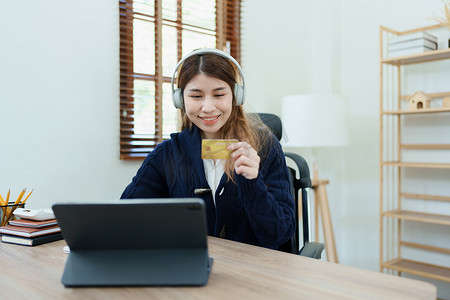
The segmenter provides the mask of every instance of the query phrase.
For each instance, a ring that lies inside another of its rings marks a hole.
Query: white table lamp
[[[282,98],[282,121],[285,135],[284,144],[285,147],[306,147],[313,148],[337,146],[345,146],[349,142],[348,133],[348,112],[347,99],[341,96],[331,95],[306,94],[304,95],[291,95]]]

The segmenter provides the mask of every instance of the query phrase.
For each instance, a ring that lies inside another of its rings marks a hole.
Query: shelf
[[[450,216],[418,212],[413,211],[401,210],[393,210],[389,211],[386,211],[382,213],[383,216],[388,217],[405,220],[420,222],[436,224],[443,225],[450,225]]]
[[[407,247],[409,247],[419,249],[435,252],[438,252],[446,254],[450,254],[450,249],[446,248],[439,247],[421,244],[404,241],[400,241],[400,246]]]
[[[397,258],[397,259],[392,260],[382,263],[382,267],[398,271],[429,278],[443,281],[450,282],[450,268],[429,264],[424,263],[406,259]]]
[[[384,161],[381,163],[385,166],[407,167],[416,168],[424,168],[443,169],[450,169],[450,164],[448,163],[419,163],[407,162],[389,161]]]
[[[423,53],[397,57],[381,59],[381,63],[395,65],[403,65],[428,62],[434,61],[450,59],[450,49],[443,49],[441,50],[434,50]]]
[[[399,115],[416,114],[420,114],[437,113],[441,113],[450,112],[450,107],[446,107],[444,108],[426,108],[418,110],[402,110],[386,111],[382,111],[382,114],[385,115]]]
[[[450,144],[402,144],[401,143],[400,148],[405,149],[450,149]]]
[[[450,197],[442,196],[431,195],[425,194],[417,194],[405,193],[401,193],[400,196],[405,198],[416,199],[428,200],[437,201],[445,201],[450,202]]]

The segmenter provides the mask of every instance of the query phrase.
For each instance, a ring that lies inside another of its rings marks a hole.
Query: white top
[[[222,176],[223,176],[224,170],[223,164],[224,160],[203,159],[204,168],[207,181],[211,189],[212,194],[214,202],[215,204],[215,194],[220,181]]]

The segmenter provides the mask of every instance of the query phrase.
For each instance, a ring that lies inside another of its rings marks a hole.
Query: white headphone
[[[197,55],[199,56],[205,54],[214,54],[226,58],[232,62],[236,66],[239,71],[242,81],[242,86],[236,83],[234,89],[234,93],[236,101],[236,106],[243,105],[245,98],[245,86],[244,79],[241,68],[239,64],[232,56],[225,52],[217,49],[209,48],[204,48],[195,50],[190,53],[182,59],[180,61],[175,68],[171,81],[172,94],[172,98],[174,106],[179,109],[184,109],[184,101],[181,88],[174,89],[174,82],[178,69],[185,60],[190,57]]]

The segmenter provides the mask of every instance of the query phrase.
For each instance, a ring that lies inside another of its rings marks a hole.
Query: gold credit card
[[[230,151],[226,149],[228,145],[238,142],[238,140],[234,139],[203,139],[202,142],[202,153],[201,158],[204,159],[229,159],[232,151]]]

